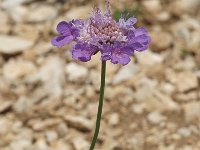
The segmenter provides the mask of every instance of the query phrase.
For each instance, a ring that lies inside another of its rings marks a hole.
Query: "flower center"
[[[119,28],[117,26],[115,21],[111,19],[106,20],[104,23],[103,23],[100,25],[96,23],[92,20],[91,19],[91,23],[89,27],[89,32],[92,37],[98,37],[98,39],[102,39],[98,42],[102,43],[106,42],[106,43],[110,42],[108,43],[113,43],[113,41],[115,41],[118,37],[122,35],[122,33],[121,33]]]

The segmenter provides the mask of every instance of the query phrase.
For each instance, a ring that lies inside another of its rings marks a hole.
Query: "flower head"
[[[121,17],[118,22],[113,19],[109,7],[109,2],[110,1],[106,0],[106,11],[102,12],[99,8],[95,8],[92,15],[89,19],[83,20],[84,19],[77,20],[73,20],[69,22],[61,21],[57,26],[57,31],[60,35],[53,38],[52,43],[54,46],[61,47],[73,41],[75,41],[71,48],[72,57],[77,60],[85,62],[91,60],[92,55],[97,54],[95,53],[100,52],[102,61],[110,60],[114,64],[120,64],[125,65],[129,63],[131,59],[130,58],[134,53],[134,51],[143,51],[147,49],[151,41],[151,39],[146,29],[142,27],[138,28],[134,28],[134,24],[137,22],[137,18],[132,17],[126,20],[126,17]]]

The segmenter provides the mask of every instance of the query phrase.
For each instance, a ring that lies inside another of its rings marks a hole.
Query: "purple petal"
[[[111,53],[112,47],[110,45],[106,44],[105,44],[101,46],[100,45],[99,49],[101,53],[101,57],[102,61],[106,61],[110,59],[111,57]]]
[[[72,57],[76,60],[83,61],[81,62],[86,62],[90,60],[91,60],[91,55],[92,57],[91,53],[89,56],[85,51],[83,51],[80,49],[76,49],[72,51]]]
[[[73,36],[57,36],[53,38],[51,42],[52,44],[53,45],[59,47],[61,47],[67,44],[73,40]]]
[[[68,23],[64,21],[63,21],[58,24],[56,29],[58,33],[60,33],[62,35],[71,35],[70,28],[71,28],[69,23]]]
[[[141,27],[134,30],[135,37],[145,34],[146,36],[148,34],[147,30],[143,27]]]
[[[118,64],[127,65],[131,60],[127,54],[119,53],[113,53],[111,57],[111,62],[114,64]]]
[[[76,60],[83,61],[81,62],[86,62],[90,60],[91,60],[91,56],[95,54],[96,50],[96,47],[93,46],[86,43],[77,43],[73,48],[71,51],[72,53],[72,57]]]
[[[126,21],[126,25],[129,26],[133,26],[137,21],[137,19],[133,17],[131,17]]]

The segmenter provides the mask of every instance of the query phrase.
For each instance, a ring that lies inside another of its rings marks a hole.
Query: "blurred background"
[[[91,61],[87,63],[76,62],[72,59],[67,47],[59,49],[50,44],[50,39],[56,35],[55,27],[59,21],[90,17],[92,7],[97,5],[104,9],[104,0],[6,0],[0,0],[0,7],[0,150],[88,150],[95,125],[98,102],[98,97],[100,81],[100,57],[97,53]],[[143,26],[147,27],[153,40],[149,50],[142,53],[136,53],[130,64],[124,67],[107,63],[107,83],[101,128],[96,150],[200,150],[200,24],[200,0],[111,0],[111,8],[115,19],[119,18],[122,12],[136,16],[139,20],[136,26]]]

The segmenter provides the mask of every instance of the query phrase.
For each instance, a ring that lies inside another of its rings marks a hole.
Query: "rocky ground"
[[[1,0],[0,5],[0,150],[87,150],[93,133],[97,110],[100,76],[100,66],[99,55],[94,56],[91,62],[85,63],[75,62],[67,51],[68,48],[57,49],[50,44],[50,39],[56,34],[55,27],[60,20],[67,20],[88,17],[94,3],[103,7],[104,1],[76,0]],[[200,24],[200,0],[121,0],[117,1],[111,0],[111,5],[116,18],[120,15],[119,11],[127,11],[136,15],[139,20],[138,26],[143,25],[148,28],[153,40],[149,50],[142,53],[136,53],[131,63],[124,67],[108,63],[105,99],[100,135],[97,143],[96,150],[200,150]]]

